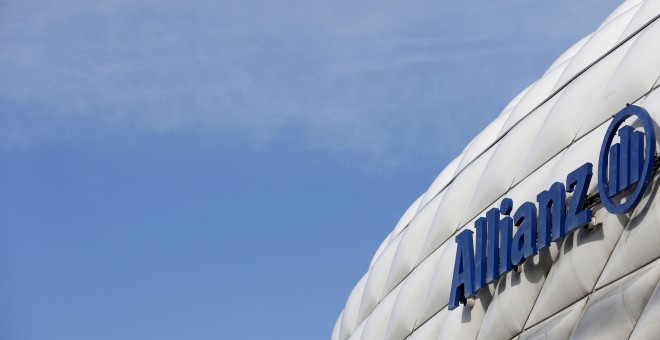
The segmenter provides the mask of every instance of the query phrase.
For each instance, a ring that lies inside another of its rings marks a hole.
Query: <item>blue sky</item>
[[[367,269],[371,256],[411,202],[424,191],[440,171],[521,90],[540,76],[560,53],[595,28],[620,3],[616,1],[328,1],[104,1],[5,1],[0,4],[0,339],[327,339],[352,287]]]

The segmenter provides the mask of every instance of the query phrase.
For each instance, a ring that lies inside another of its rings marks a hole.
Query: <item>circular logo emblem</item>
[[[639,106],[629,105],[616,114],[607,131],[600,150],[598,172],[598,187],[601,200],[605,208],[611,213],[618,214],[630,212],[640,201],[650,181],[655,158],[655,134],[653,121],[646,110]],[[622,126],[627,119],[636,116],[643,127],[643,131],[637,131],[630,126]],[[620,137],[618,143],[611,145],[616,135]]]

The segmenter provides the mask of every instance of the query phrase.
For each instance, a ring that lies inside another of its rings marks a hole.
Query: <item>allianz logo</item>
[[[457,247],[448,309],[452,310],[472,297],[480,290],[513,269],[519,269],[526,259],[535,255],[542,249],[550,246],[551,242],[558,242],[566,235],[591,224],[593,216],[592,205],[586,204],[588,190],[593,174],[593,165],[587,162],[567,175],[565,183],[555,182],[546,190],[537,195],[536,202],[524,202],[513,212],[513,200],[504,197],[498,208],[492,208],[475,221],[475,232],[466,228],[455,237]],[[605,135],[599,155],[598,182],[598,195],[603,205],[610,213],[619,214],[631,212],[641,199],[650,181],[655,161],[655,134],[653,122],[648,112],[640,106],[629,105],[615,115]],[[636,116],[644,131],[637,131],[630,126],[622,126],[627,119]],[[566,192],[574,194],[568,205],[566,205]],[[612,144],[618,134],[620,142]]]

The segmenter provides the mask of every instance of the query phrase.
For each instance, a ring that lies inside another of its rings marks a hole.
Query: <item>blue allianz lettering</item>
[[[591,222],[593,217],[593,211],[586,206],[588,189],[593,175],[593,164],[587,162],[569,174],[564,183],[556,182],[537,195],[536,202],[523,202],[512,215],[513,201],[509,198],[503,198],[499,207],[488,210],[485,217],[478,218],[474,225],[475,232],[466,228],[455,237],[457,248],[448,309],[452,310],[489,284],[498,280],[501,276],[523,264],[525,260],[535,255],[541,250]],[[609,212],[617,214],[630,212],[640,200],[650,181],[655,159],[655,134],[653,121],[646,110],[637,106],[629,105],[614,116],[606,133],[599,156],[598,179],[598,194],[603,205]],[[632,126],[622,126],[629,117],[637,117],[645,131],[636,131]],[[573,195],[567,207],[567,193]],[[612,144],[617,134],[620,142]]]
[[[476,255],[473,240],[474,231],[468,229],[464,230],[456,236],[457,249],[450,295],[449,310],[454,309],[467,298],[474,296],[478,290],[493,282],[516,266],[520,266],[528,258],[535,255],[542,249],[550,246],[550,240],[555,242],[567,234],[589,223],[592,217],[592,211],[584,207],[593,167],[591,163],[586,163],[567,176],[566,185],[559,182],[552,184],[549,189],[537,195],[539,210],[533,202],[525,202],[518,207],[512,217],[510,215],[514,202],[508,198],[503,199],[499,208],[492,208],[486,214],[486,218],[481,217],[475,221],[476,239]],[[566,192],[573,192],[573,198],[565,210]],[[512,236],[513,224],[518,228]]]

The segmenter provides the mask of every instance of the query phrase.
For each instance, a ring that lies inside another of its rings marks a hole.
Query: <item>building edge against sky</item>
[[[537,202],[537,195],[557,182],[565,182],[568,175],[586,163],[593,163],[593,175],[584,195],[590,199],[599,195],[599,153],[613,116],[630,104],[645,108],[657,127],[660,116],[660,0],[628,0],[623,3],[593,32],[566,50],[547,70],[543,76],[510,101],[498,117],[467,145],[461,154],[442,171],[426,191],[407,210],[376,252],[367,272],[356,284],[335,324],[331,339],[538,339],[553,338],[645,339],[660,333],[660,294],[657,290],[660,278],[660,209],[656,195],[660,181],[656,168],[639,204],[627,213],[613,214],[596,201],[591,208],[594,217],[589,228],[581,228],[564,236],[525,260],[518,270],[507,271],[452,311],[449,302],[457,254],[456,236],[468,230],[479,236],[474,223],[507,198],[512,199],[514,212],[525,202]],[[633,118],[624,122],[636,130],[644,130],[641,122]],[[565,193],[568,206],[576,192]]]

